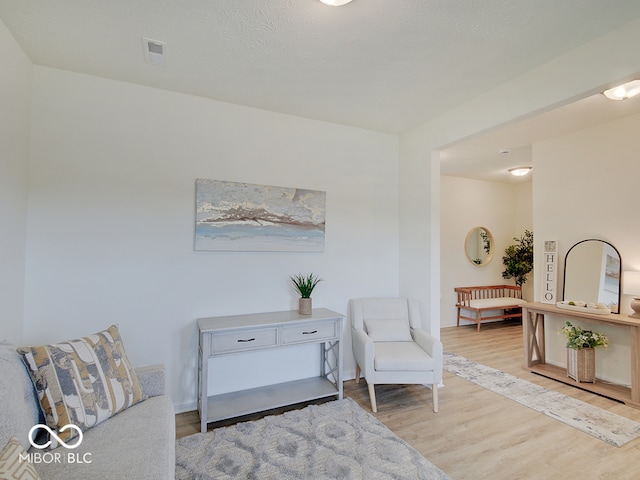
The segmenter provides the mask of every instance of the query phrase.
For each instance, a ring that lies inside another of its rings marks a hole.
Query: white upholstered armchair
[[[432,385],[433,412],[438,412],[438,384],[442,381],[443,361],[443,347],[440,341],[421,328],[420,312],[417,302],[406,298],[377,298],[353,298],[350,303],[352,330],[352,341],[356,364],[356,383],[362,371],[367,382],[373,412],[377,412],[377,408],[374,384],[419,384]]]

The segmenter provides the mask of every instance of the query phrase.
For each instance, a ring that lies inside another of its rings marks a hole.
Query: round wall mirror
[[[491,260],[494,252],[494,240],[492,234],[486,227],[479,226],[471,229],[468,233],[465,240],[465,252],[468,259],[472,264],[480,266],[488,264]]]

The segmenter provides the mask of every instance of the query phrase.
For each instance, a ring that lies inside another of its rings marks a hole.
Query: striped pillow
[[[136,374],[127,358],[122,340],[116,325],[112,325],[107,330],[85,337],[56,344],[30,347],[22,347],[17,349],[22,356],[36,390],[47,425],[63,442],[78,435],[76,429],[70,428],[59,430],[70,423],[85,431],[144,399]]]

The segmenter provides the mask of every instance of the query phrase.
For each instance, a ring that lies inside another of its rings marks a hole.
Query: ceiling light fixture
[[[514,176],[519,177],[527,175],[532,169],[532,167],[530,166],[519,166],[521,167],[516,167],[508,169],[509,172]]]
[[[606,97],[612,100],[623,100],[634,97],[640,93],[640,80],[634,80],[624,84],[605,91],[603,93]]]
[[[352,1],[353,0],[318,0],[324,4],[331,6],[341,6],[346,4]]]

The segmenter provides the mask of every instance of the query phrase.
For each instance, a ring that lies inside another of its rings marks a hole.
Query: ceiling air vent
[[[143,37],[143,48],[146,62],[152,64],[157,65],[161,65],[165,63],[165,56],[166,42],[161,41]]]

